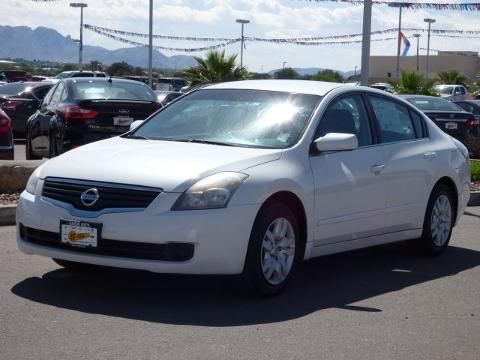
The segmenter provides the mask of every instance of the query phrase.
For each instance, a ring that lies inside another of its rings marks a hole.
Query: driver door
[[[386,187],[386,181],[383,175],[384,163],[383,155],[375,141],[371,123],[366,108],[364,98],[360,92],[355,92],[340,97],[332,101],[320,119],[315,135],[315,139],[328,133],[350,133],[356,135],[360,146],[352,151],[325,152],[311,155],[310,162],[314,178],[315,190],[315,240],[314,247],[322,245],[354,240],[382,233],[385,227]]]

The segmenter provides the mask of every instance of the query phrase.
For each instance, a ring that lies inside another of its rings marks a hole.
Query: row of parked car
[[[168,89],[154,91],[141,81],[105,77],[103,73],[90,74],[90,77],[76,76],[74,71],[59,74],[55,82],[17,82],[0,86],[0,158],[5,159],[13,158],[13,139],[11,132],[26,137],[26,159],[33,159],[45,157],[50,158],[81,145],[124,133],[135,120],[145,119],[157,110],[183,94],[179,88],[175,91]],[[453,102],[437,97],[409,95],[403,97],[427,115],[445,132],[465,143],[469,137],[480,137],[480,100],[464,100]]]

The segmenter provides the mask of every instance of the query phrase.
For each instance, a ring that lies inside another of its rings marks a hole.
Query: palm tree
[[[435,80],[429,79],[425,79],[422,74],[418,74],[414,71],[402,71],[401,76],[399,81],[392,81],[391,84],[395,87],[395,91],[400,94],[410,94],[429,95],[433,95],[436,93],[432,90],[435,84]]]
[[[243,67],[236,66],[236,61],[237,55],[225,56],[225,50],[221,51],[212,51],[207,54],[205,59],[199,57],[195,57],[197,64],[183,71],[183,75],[190,80],[192,86],[201,84],[214,83],[239,80],[247,78],[248,74],[247,70]]]
[[[438,81],[442,83],[443,84],[453,85],[457,84],[465,86],[467,82],[468,78],[458,71],[454,69],[453,69],[438,73]]]

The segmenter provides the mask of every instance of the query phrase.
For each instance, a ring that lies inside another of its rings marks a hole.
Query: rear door
[[[401,102],[389,97],[369,94],[368,98],[378,129],[381,144],[380,148],[385,159],[384,175],[386,180],[386,227],[388,232],[392,232],[422,228],[423,220],[430,185],[434,176],[437,157],[429,139],[423,118],[417,111]]]

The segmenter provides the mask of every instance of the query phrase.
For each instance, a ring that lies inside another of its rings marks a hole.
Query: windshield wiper
[[[125,138],[133,139],[150,140],[150,139],[144,136],[131,134],[129,135],[124,135]]]
[[[168,140],[183,142],[194,143],[207,144],[214,145],[229,146],[234,147],[235,145],[231,143],[222,142],[218,141],[207,140],[199,139],[170,139]]]

